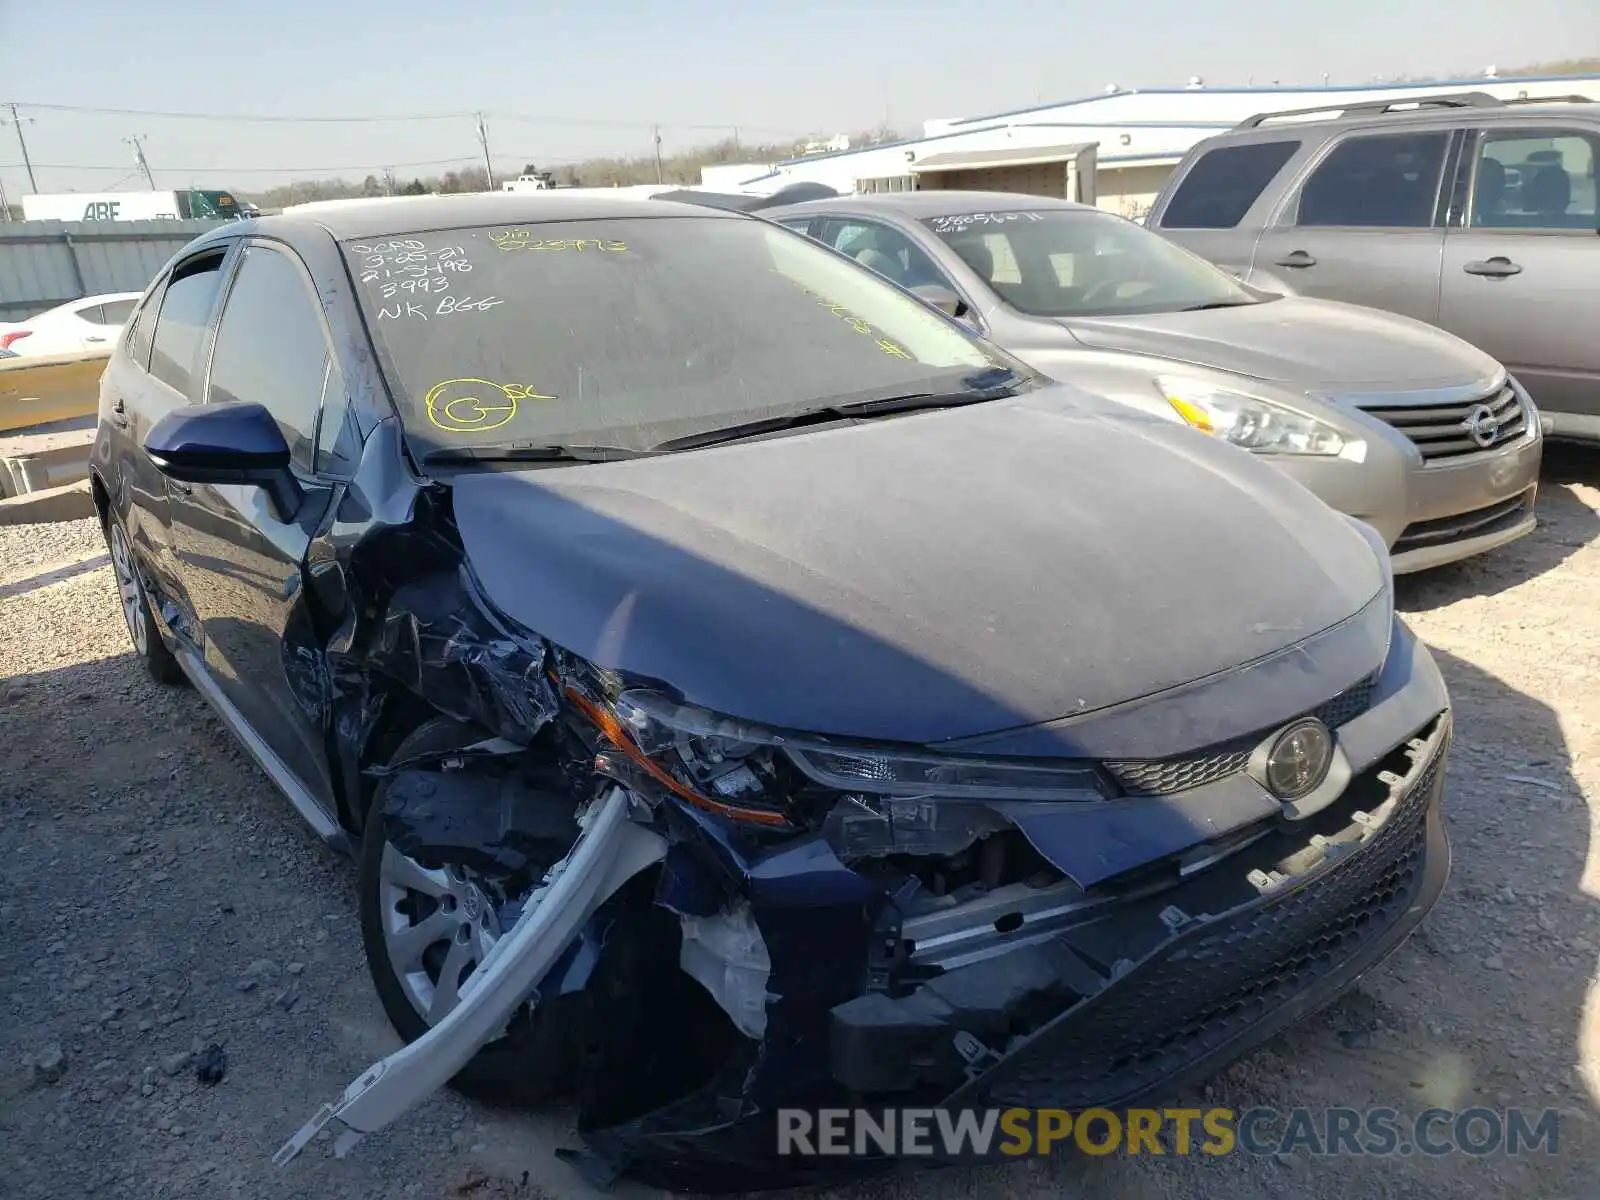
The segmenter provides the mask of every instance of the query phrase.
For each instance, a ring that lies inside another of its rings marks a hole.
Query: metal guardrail
[[[54,355],[0,359],[0,433],[21,431],[32,427],[95,414],[98,406],[99,382],[110,356],[110,349]]]

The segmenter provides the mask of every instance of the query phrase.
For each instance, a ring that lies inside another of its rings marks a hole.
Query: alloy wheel
[[[393,971],[408,1002],[429,1025],[436,1024],[459,1003],[461,986],[502,934],[495,909],[487,894],[458,868],[433,869],[424,867],[386,843],[380,869],[380,898],[384,942]]]
[[[141,655],[148,655],[149,651],[144,595],[130,548],[120,524],[112,523],[110,530],[110,544],[112,563],[123,614],[136,650]]]

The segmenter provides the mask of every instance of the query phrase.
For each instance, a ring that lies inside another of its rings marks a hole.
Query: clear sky
[[[18,102],[41,191],[135,186],[128,135],[142,135],[158,186],[256,187],[318,175],[362,176],[392,164],[403,177],[480,161],[471,112],[485,110],[498,171],[531,159],[543,166],[603,153],[648,153],[652,123],[660,123],[666,151],[716,140],[737,129],[746,143],[863,129],[885,121],[914,134],[925,117],[970,115],[1123,87],[1178,86],[1197,73],[1209,84],[1363,82],[1379,77],[1455,74],[1600,53],[1600,0],[1018,0],[861,0],[857,4],[622,0],[535,4],[498,0],[0,0],[0,103]],[[318,123],[213,121],[46,110],[45,104],[279,117],[462,114],[441,119]],[[0,126],[0,175],[14,203],[26,187],[13,127]]]

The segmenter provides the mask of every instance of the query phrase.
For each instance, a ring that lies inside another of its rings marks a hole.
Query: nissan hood
[[[865,739],[928,743],[1020,727],[1118,704],[1250,663],[1351,617],[1384,586],[1380,563],[1361,532],[1281,472],[1236,447],[1057,384],[1013,398],[632,461],[461,474],[453,479],[455,515],[470,565],[489,601],[506,616],[595,664],[664,683],[689,703],[776,727]]]
[[[1120,317],[1069,319],[1063,322],[1078,342],[1095,349],[1126,352],[1294,386],[1298,389],[1340,392],[1406,390],[1490,382],[1501,373],[1500,363],[1465,341],[1425,323],[1391,313],[1339,302],[1284,296],[1262,303],[1195,311]]]

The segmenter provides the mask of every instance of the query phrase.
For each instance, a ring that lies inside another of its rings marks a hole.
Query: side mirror
[[[958,317],[964,314],[965,306],[960,297],[951,289],[941,284],[921,284],[913,286],[910,291],[926,303],[949,316]]]
[[[242,484],[262,487],[277,516],[286,521],[297,511],[303,494],[290,469],[291,452],[274,417],[261,405],[247,401],[184,407],[168,413],[152,427],[145,440],[145,449],[159,472],[177,482]]]

